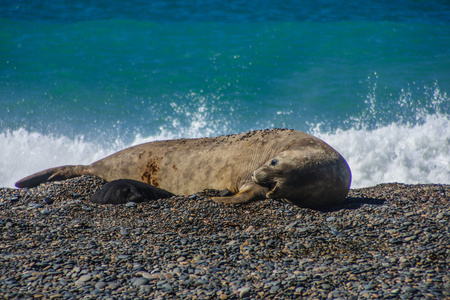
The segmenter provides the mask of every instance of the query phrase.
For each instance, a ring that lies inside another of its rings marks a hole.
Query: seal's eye
[[[270,166],[274,166],[278,164],[278,160],[277,159],[274,159],[270,162]]]

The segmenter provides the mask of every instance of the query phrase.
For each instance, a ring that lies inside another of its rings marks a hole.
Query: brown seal
[[[325,142],[313,136],[299,131],[283,129],[274,129],[210,138],[184,139],[150,142],[125,149],[89,165],[64,166],[50,169],[31,175],[17,182],[16,187],[31,187],[47,181],[61,180],[82,175],[96,175],[108,181],[119,179],[131,179],[144,182],[179,195],[191,194],[206,188],[221,190],[229,189],[235,195],[224,197],[215,197],[213,201],[224,203],[242,203],[269,198],[285,199],[294,204],[305,207],[318,207],[341,203],[346,197],[350,186],[351,174],[348,165],[342,156]]]

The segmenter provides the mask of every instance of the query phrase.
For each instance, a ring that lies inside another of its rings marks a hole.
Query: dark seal
[[[126,179],[119,179],[108,183],[91,197],[90,201],[99,204],[124,204],[130,202],[140,203],[160,199],[169,198],[173,196],[173,194],[167,191],[142,182]]]

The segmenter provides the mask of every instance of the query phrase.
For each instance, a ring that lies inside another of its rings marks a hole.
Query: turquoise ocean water
[[[371,1],[350,3],[338,0],[306,1],[161,1],[72,1],[48,0],[44,1],[0,1],[0,186],[10,186],[21,177],[42,169],[64,164],[90,163],[120,149],[146,141],[185,137],[200,137],[243,132],[248,130],[283,127],[305,131],[319,136],[343,154],[353,171],[353,188],[385,182],[426,183],[450,183],[450,3],[446,1]]]

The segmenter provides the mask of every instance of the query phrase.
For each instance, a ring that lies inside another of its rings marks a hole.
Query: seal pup
[[[298,206],[315,208],[342,203],[348,194],[351,178],[350,168],[345,160],[337,151],[320,139],[303,132],[286,129],[272,129],[208,138],[182,139],[150,142],[125,149],[89,165],[72,165],[53,168],[36,173],[18,181],[15,185],[20,188],[36,186],[47,181],[61,180],[82,175],[96,175],[108,181],[119,179],[130,179],[144,182],[178,195],[188,195],[207,188],[222,190],[228,189],[234,195],[230,196],[212,198],[214,202],[237,204],[270,198],[277,199],[285,199],[289,202]]]
[[[91,202],[99,204],[124,204],[128,202],[142,203],[147,201],[168,198],[174,196],[172,193],[155,187],[151,185],[138,181],[127,179],[119,179],[110,182],[96,192],[90,199]]]

